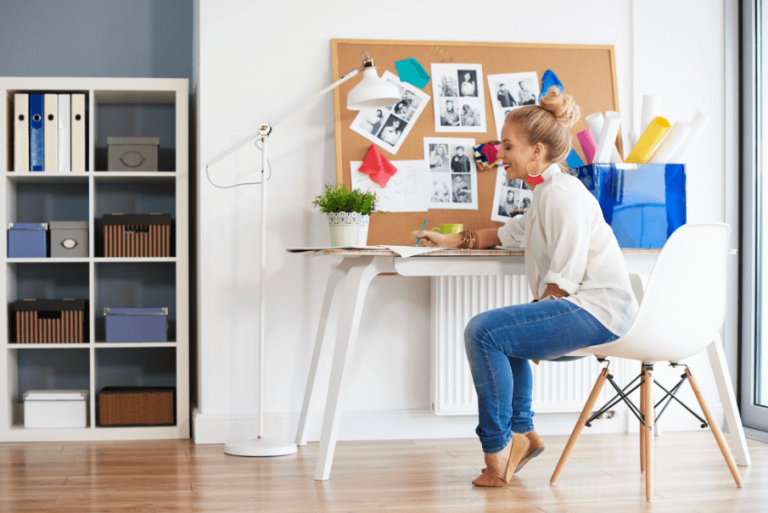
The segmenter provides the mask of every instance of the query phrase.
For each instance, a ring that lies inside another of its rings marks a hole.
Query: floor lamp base
[[[225,444],[224,454],[236,456],[256,457],[280,456],[293,454],[297,452],[297,445],[293,442],[282,440],[260,438],[262,439],[243,440],[233,441]]]

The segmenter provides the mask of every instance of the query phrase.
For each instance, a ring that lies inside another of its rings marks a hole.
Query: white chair
[[[676,365],[682,360],[698,353],[719,337],[718,331],[724,322],[726,307],[726,258],[730,227],[723,223],[684,224],[669,237],[652,270],[638,313],[628,332],[622,337],[608,344],[593,346],[571,353],[567,356],[596,356],[603,362],[608,356],[637,360],[642,363],[640,407],[635,410],[641,420],[641,468],[646,474],[646,500],[651,502],[653,493],[654,439],[655,410],[652,401],[653,367],[656,362],[669,362]],[[551,478],[551,485],[556,483],[582,431],[589,421],[597,399],[609,375],[607,364],[599,376]],[[737,485],[742,486],[741,476],[723,434],[687,366],[680,364],[686,368],[682,379],[689,381]]]

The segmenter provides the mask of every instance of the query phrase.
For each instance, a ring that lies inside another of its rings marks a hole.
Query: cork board
[[[482,64],[487,133],[448,133],[435,131],[433,114],[434,100],[431,80],[423,90],[432,98],[395,156],[379,147],[383,155],[391,160],[424,160],[423,137],[474,138],[477,145],[497,138],[486,75],[535,71],[540,79],[546,69],[552,69],[561,80],[567,93],[572,95],[581,109],[582,117],[572,129],[574,148],[584,160],[575,134],[588,128],[585,117],[593,112],[619,111],[618,92],[613,45],[554,45],[509,43],[355,40],[333,39],[331,43],[334,81],[340,79],[342,75],[360,66],[362,51],[366,51],[373,59],[380,77],[386,69],[397,75],[395,61],[414,57],[431,74],[431,63],[461,63]],[[445,223],[463,223],[466,229],[499,228],[503,223],[491,221],[496,169],[478,172],[478,210],[431,209],[427,212],[390,213],[371,216],[368,244],[414,245],[411,231],[420,229],[426,217],[429,228]],[[371,142],[349,128],[358,112],[346,109],[347,94],[361,80],[355,77],[334,90],[336,159],[336,182],[351,186],[350,161],[363,161]],[[620,134],[616,144],[623,154]]]

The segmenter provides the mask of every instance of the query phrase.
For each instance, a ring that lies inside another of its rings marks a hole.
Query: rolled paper
[[[697,110],[692,121],[687,125],[689,129],[688,137],[683,142],[677,150],[672,156],[669,162],[672,163],[686,163],[686,159],[691,148],[711,118],[706,114],[698,110]]]
[[[651,122],[643,133],[638,142],[633,148],[628,157],[625,163],[632,163],[639,164],[646,163],[659,143],[670,128],[669,122],[661,116],[656,116]]]
[[[562,94],[564,90],[564,86],[554,72],[550,68],[544,72],[541,79],[542,83],[541,93],[539,94],[539,98],[545,97],[551,86],[557,86]]]
[[[604,121],[602,113],[598,112],[587,116],[586,120],[588,124],[590,130],[594,137],[595,133],[599,137],[602,132]],[[610,162],[615,163],[621,163],[622,161],[617,149],[614,144],[610,159]]]
[[[688,136],[690,131],[688,127],[683,122],[678,121],[667,134],[658,146],[656,150],[650,158],[648,163],[655,164],[665,164],[671,162],[671,158]]]
[[[618,112],[612,111],[608,111],[605,118],[595,154],[594,159],[594,163],[609,163],[611,158],[612,150],[615,149],[615,143],[621,123],[621,116]]]
[[[584,156],[588,164],[593,164],[595,152],[597,148],[597,144],[592,133],[590,129],[577,133],[577,137],[581,146]]]
[[[660,115],[661,105],[661,95],[655,94],[651,95],[643,95],[643,102],[641,122],[639,133],[643,134],[653,119]]]

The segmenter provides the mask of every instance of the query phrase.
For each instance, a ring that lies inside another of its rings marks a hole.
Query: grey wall
[[[188,78],[192,87],[193,59],[193,0],[0,0],[0,76]],[[88,388],[88,354],[69,349],[56,354],[56,358],[40,358],[53,355],[39,355],[33,351],[19,351],[19,392],[33,388]],[[136,116],[125,116],[120,107],[102,106],[99,113],[99,127],[105,131],[96,137],[104,147],[107,131],[111,135],[130,134],[141,135],[150,131],[174,147],[173,113],[162,112],[158,123],[157,107],[147,106]],[[173,369],[175,365],[172,354],[166,351],[161,358],[165,369]],[[45,376],[64,376],[59,382]],[[194,120],[194,111],[190,109],[190,117]],[[190,161],[190,169],[194,169],[194,161]],[[69,380],[69,373],[74,373],[74,378]],[[196,390],[192,380],[191,391]]]
[[[193,0],[0,0],[0,76],[64,76],[185,78],[192,79]]]

